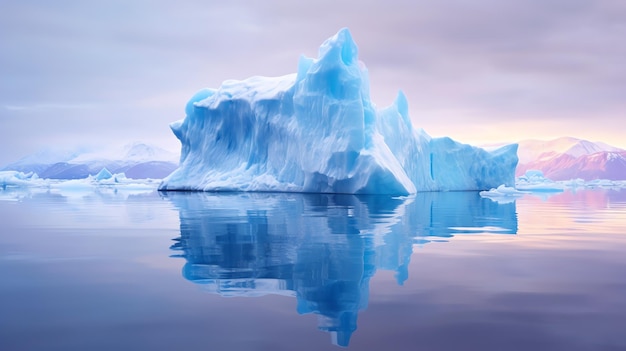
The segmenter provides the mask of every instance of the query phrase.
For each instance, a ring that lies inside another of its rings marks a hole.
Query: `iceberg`
[[[159,180],[149,179],[135,179],[127,178],[124,173],[117,173],[113,174],[104,167],[97,175],[91,175],[86,178],[80,179],[59,180],[55,179],[45,179],[41,178],[35,173],[31,172],[27,173],[16,171],[0,171],[0,193],[6,192],[10,192],[18,190],[22,191],[43,191],[47,192],[54,191],[74,191],[72,192],[87,190],[92,191],[104,191],[108,189],[116,191],[120,190],[129,191],[155,191],[159,184]]]
[[[37,186],[42,184],[42,181],[36,173],[30,172],[26,173],[18,171],[0,171],[0,189],[5,189],[14,187],[18,187]]]
[[[524,175],[517,178],[515,188],[522,191],[543,192],[564,192],[565,187],[561,184],[545,177],[542,171],[538,170],[527,170]]]
[[[228,191],[270,191],[293,192],[406,195],[423,191],[486,190],[501,185],[514,186],[517,157],[517,144],[508,145],[492,151],[460,143],[448,138],[432,138],[424,131],[413,126],[409,116],[407,99],[401,90],[391,106],[379,110],[370,99],[368,71],[358,57],[358,50],[348,29],[344,28],[321,45],[317,59],[301,56],[296,73],[280,77],[254,77],[241,81],[227,80],[217,89],[202,89],[191,98],[185,108],[186,118],[169,125],[182,146],[179,167],[160,183],[159,190]]]
[[[528,192],[520,191],[514,188],[505,186],[506,185],[501,185],[496,188],[493,188],[487,191],[480,191],[479,194],[481,197],[488,198],[496,202],[501,203],[506,203],[514,201],[517,198],[528,194]]]
[[[112,178],[113,176],[113,174],[105,167],[93,178],[98,181],[99,181]]]
[[[522,196],[526,194],[528,194],[528,192],[520,191],[514,188],[501,185],[496,188],[493,188],[488,191],[482,191],[478,193],[483,197],[489,197],[518,196]]]

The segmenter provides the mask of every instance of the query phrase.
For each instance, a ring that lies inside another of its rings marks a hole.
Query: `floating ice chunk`
[[[617,181],[605,179],[594,179],[596,180],[592,180],[585,183],[585,186],[591,188],[603,188],[612,189],[610,188],[617,189],[624,188],[626,183],[625,181]]]
[[[42,179],[38,177],[36,173],[26,173],[15,171],[0,171],[0,191],[7,191],[10,189],[20,189],[26,191],[57,191],[67,192],[75,194],[80,193],[98,191],[102,191],[109,189],[113,191],[122,190],[128,193],[129,191],[141,193],[155,191],[161,180],[147,179],[130,179],[125,176],[124,173],[112,174],[108,177],[91,176],[81,179],[62,180],[52,179]],[[109,171],[99,173],[106,174]]]
[[[512,187],[508,187],[504,185],[501,185],[496,188],[493,188],[488,191],[482,191],[481,190],[480,195],[487,196],[521,196],[527,194],[527,193],[528,192],[520,191]]]
[[[597,179],[586,181],[580,178],[556,182],[547,178],[545,178],[542,172],[538,170],[528,170],[524,175],[517,178],[516,181],[516,188],[519,190],[538,192],[560,192],[566,189],[587,188],[595,188],[618,189],[626,187],[626,181],[620,181],[604,179]]]
[[[543,172],[539,170],[528,170],[524,175],[519,177],[516,179],[515,188],[519,190],[525,191],[540,192],[562,192],[565,188],[563,184],[559,183],[547,178],[545,178]]]
[[[562,192],[566,188],[562,184],[554,182],[549,183],[541,183],[531,184],[517,183],[516,188],[523,191],[542,192]]]
[[[8,187],[16,187],[39,186],[43,186],[47,183],[44,180],[40,179],[36,173],[30,172],[26,173],[17,171],[0,171],[0,188],[5,189]]]
[[[105,167],[106,168],[102,168],[102,170],[95,176],[95,180],[98,181],[99,181],[112,178],[113,176],[113,174]]]
[[[512,187],[508,187],[504,185],[501,185],[496,188],[493,188],[487,191],[479,191],[480,196],[488,198],[493,199],[499,202],[507,202],[511,201],[528,193],[529,192],[520,191]]]

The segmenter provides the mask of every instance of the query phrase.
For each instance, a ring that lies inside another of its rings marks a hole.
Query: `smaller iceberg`
[[[512,187],[508,187],[504,185],[501,185],[496,188],[493,188],[487,191],[481,191],[479,194],[484,197],[493,197],[514,196],[522,196],[526,194],[528,194],[528,192],[520,191]]]
[[[36,173],[32,172],[28,172],[26,173],[18,171],[0,171],[0,189],[5,189],[9,187],[18,187],[39,186],[43,184],[44,182]]]
[[[157,189],[160,180],[148,179],[135,179],[127,178],[124,173],[118,173],[114,174],[106,168],[104,168],[95,175],[91,175],[86,178],[78,179],[61,180],[55,179],[44,179],[39,177],[36,173],[30,172],[26,173],[18,171],[0,171],[0,191],[15,189],[37,189],[71,191],[82,191],[86,189],[119,189],[130,190],[153,191]]]
[[[596,179],[587,182],[585,183],[585,187],[592,188],[617,189],[626,188],[626,181],[620,181],[605,179]]]
[[[499,203],[506,203],[511,202],[515,199],[529,193],[524,191],[520,191],[512,187],[508,187],[503,184],[495,188],[493,188],[487,191],[480,191],[479,193],[481,197],[488,198],[495,201]]]
[[[113,178],[113,174],[105,167],[93,178],[97,181],[99,181]]]
[[[559,183],[545,177],[542,171],[538,170],[527,170],[524,175],[521,176],[516,179],[515,188],[522,191],[541,192],[562,192],[566,189],[563,184]]]

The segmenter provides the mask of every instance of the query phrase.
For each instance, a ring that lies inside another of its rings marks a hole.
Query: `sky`
[[[95,2],[79,1],[3,0],[0,4],[0,166],[39,150],[84,145],[117,145],[139,140],[177,151],[180,145],[169,129],[169,123],[183,118],[185,102],[198,90],[205,87],[217,88],[226,79],[244,79],[254,75],[279,76],[296,72],[299,55],[316,57],[319,44],[345,26],[349,28],[359,48],[359,59],[365,63],[370,74],[372,100],[379,107],[390,105],[400,89],[407,95],[412,123],[434,136],[449,136],[462,142],[477,144],[572,136],[626,148],[626,2],[622,0],[365,0],[273,1],[114,0]]]

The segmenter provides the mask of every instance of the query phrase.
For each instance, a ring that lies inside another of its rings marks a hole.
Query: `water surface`
[[[0,350],[167,350],[178,349],[235,350],[334,350],[344,346],[351,350],[449,350],[470,349],[493,350],[618,350],[626,348],[626,190],[589,190],[523,198],[501,203],[480,197],[476,192],[425,193],[410,197],[292,194],[133,193],[108,189],[80,192],[9,190],[0,192]]]

